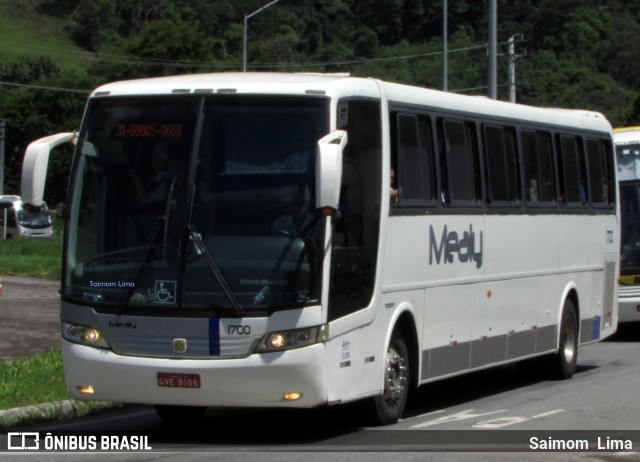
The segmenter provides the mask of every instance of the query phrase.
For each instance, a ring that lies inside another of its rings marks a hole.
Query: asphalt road
[[[91,454],[91,459],[97,461],[126,460],[208,461],[212,460],[291,461],[295,460],[324,461],[342,460],[451,461],[540,460],[625,462],[640,461],[640,401],[636,398],[640,384],[640,324],[625,326],[613,339],[580,349],[578,371],[571,381],[543,381],[522,377],[513,366],[502,367],[428,385],[420,389],[413,399],[405,420],[384,429],[367,427],[355,406],[307,411],[210,409],[202,422],[195,427],[188,422],[178,428],[164,425],[150,407],[138,406],[98,415],[7,430],[23,432],[61,432],[65,435],[75,435],[87,431],[120,435],[145,435],[154,448],[152,452]],[[0,354],[4,361],[59,347],[59,286],[58,282],[2,276],[0,302]],[[438,444],[460,444],[476,435],[493,435],[485,432],[519,431],[531,436],[546,430],[576,431],[585,438],[595,431],[605,438],[612,432],[634,430],[633,451],[589,453],[434,452],[424,445],[432,438]],[[73,453],[52,453],[22,454],[24,460],[82,460],[89,455]],[[16,454],[3,454],[8,434],[0,430],[0,461],[13,460]]]
[[[210,408],[201,422],[186,421],[177,426],[164,425],[150,406],[135,406],[115,411],[58,422],[41,423],[8,430],[29,434],[82,435],[114,435],[119,438],[135,436],[146,438],[152,450],[92,453],[90,460],[105,462],[162,460],[181,462],[186,461],[237,460],[287,462],[297,460],[320,462],[336,460],[355,461],[424,461],[473,462],[558,460],[576,462],[640,462],[640,401],[636,398],[640,385],[640,331],[636,322],[606,341],[580,348],[578,369],[572,380],[548,381],[521,375],[515,366],[504,366],[426,385],[414,395],[404,419],[389,427],[368,427],[357,405],[308,410],[248,409]],[[600,451],[591,440],[588,450],[561,452],[530,451],[510,453],[519,438],[549,438],[552,433],[555,438],[604,439],[630,438],[632,449]],[[89,455],[71,451],[64,454],[41,451],[37,453],[22,453],[23,460],[86,460]],[[2,453],[9,436],[0,430],[0,461],[10,461],[16,454]]]
[[[213,460],[284,461],[304,460],[318,462],[338,460],[353,461],[415,461],[486,462],[514,460],[522,461],[640,462],[640,401],[636,398],[640,385],[640,331],[637,324],[606,341],[580,348],[578,371],[571,381],[541,380],[521,375],[514,366],[504,366],[423,386],[412,399],[405,419],[389,427],[367,427],[357,405],[314,410],[236,409],[211,408],[200,423],[184,421],[177,427],[163,424],[151,407],[139,406],[92,416],[17,428],[8,431],[49,433],[65,436],[85,434],[147,437],[151,451],[90,453],[92,461],[209,461]],[[562,437],[616,439],[623,433],[634,443],[631,450],[600,451],[592,444],[587,452],[507,452],[517,438],[546,437],[551,432]],[[21,454],[23,460],[62,460],[56,452]],[[11,460],[16,454],[1,453],[7,437],[0,430],[0,461]],[[90,454],[64,453],[64,460],[85,460]]]
[[[5,361],[26,357],[60,347],[59,294],[60,282],[56,281],[10,276],[0,276],[0,283],[2,287],[0,294],[0,360]]]

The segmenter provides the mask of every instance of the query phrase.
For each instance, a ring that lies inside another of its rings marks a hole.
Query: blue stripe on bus
[[[596,316],[592,323],[592,340],[595,340],[600,338],[601,326],[601,318],[600,316]]]
[[[209,318],[209,355],[214,356],[220,356],[220,325],[219,318]]]

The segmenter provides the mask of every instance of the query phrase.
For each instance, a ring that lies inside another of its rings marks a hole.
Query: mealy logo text
[[[459,262],[463,263],[470,262],[475,262],[477,268],[482,267],[483,255],[483,234],[482,230],[477,237],[470,223],[469,229],[464,231],[461,236],[455,231],[449,231],[447,225],[445,225],[439,240],[435,233],[433,226],[430,226],[430,241],[429,264],[431,265],[435,263],[439,265],[442,261],[445,263],[453,263],[456,255]]]

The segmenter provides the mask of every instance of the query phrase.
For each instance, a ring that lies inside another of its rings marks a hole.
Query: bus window
[[[640,273],[640,189],[637,181],[627,181],[620,184],[621,237],[621,257],[620,261],[621,271],[621,275],[625,276],[630,274],[635,275]]]
[[[8,204],[0,203],[0,225],[5,225],[10,228],[16,228],[16,214],[15,210],[12,205],[13,204]],[[4,218],[5,214],[7,218],[6,224]]]
[[[435,200],[435,180],[433,176],[433,161],[431,127],[428,118],[412,114],[397,114],[397,130],[393,146],[397,149],[397,161],[398,169],[397,174],[398,196],[398,203],[422,203]]]
[[[329,309],[329,319],[335,319],[366,307],[370,303],[374,288],[378,240],[381,188],[381,145],[380,108],[378,102],[348,100],[348,123],[344,129],[348,132],[348,143],[344,154],[339,217],[334,221],[333,248]]]
[[[584,173],[584,169],[581,159],[581,151],[578,142],[578,138],[574,136],[560,135],[560,156],[559,161],[560,165],[561,197],[561,202],[565,205],[584,205],[588,202]]]
[[[487,171],[489,202],[493,204],[498,203],[513,203],[519,201],[519,190],[517,160],[517,156],[515,144],[515,133],[513,128],[486,125],[484,128],[484,135],[485,151]]]
[[[637,127],[628,127],[615,130],[614,137],[616,157],[617,177],[611,173],[608,178],[610,182],[618,181],[620,232],[620,277],[618,281],[618,306],[619,310],[618,323],[624,323],[640,321],[640,312],[638,308],[640,301],[640,170],[640,144],[638,144],[639,134]],[[592,162],[591,155],[596,149],[590,139],[587,145],[590,167]],[[610,194],[609,204],[615,204],[615,188]],[[614,168],[610,160],[607,164],[611,172]],[[604,153],[609,155],[610,151],[605,148]],[[599,139],[600,143],[606,144],[605,140]],[[590,177],[596,176],[590,171]],[[592,184],[597,180],[592,179]]]
[[[592,203],[597,206],[607,205],[611,203],[611,178],[609,172],[610,171],[607,159],[611,157],[607,151],[607,143],[601,140],[588,139],[587,142],[587,156],[589,168],[589,174],[591,197]]]
[[[550,132],[534,131],[522,130],[522,148],[524,172],[525,194],[527,204],[532,205],[539,203],[545,203],[549,204],[555,202],[555,185],[553,163],[553,153]]]
[[[443,120],[440,136],[442,196],[443,202],[454,205],[468,205],[476,203],[479,195],[478,190],[476,148],[473,124],[461,121]]]

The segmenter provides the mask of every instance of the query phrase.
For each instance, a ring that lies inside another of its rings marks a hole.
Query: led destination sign
[[[140,122],[138,123],[118,123],[115,127],[115,137],[120,138],[180,138],[183,133],[183,123],[150,123]]]

